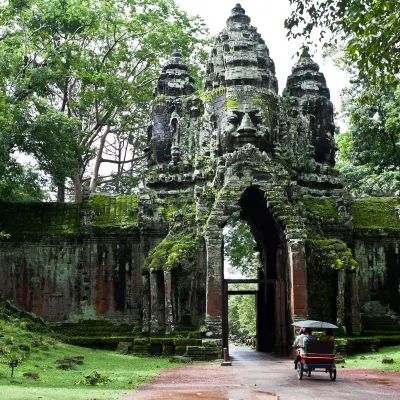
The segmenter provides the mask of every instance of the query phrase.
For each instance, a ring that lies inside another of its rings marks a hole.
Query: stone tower
[[[313,257],[327,241],[336,245],[335,259],[340,260],[341,270],[339,280],[337,265],[318,272],[327,282],[322,285],[330,304],[338,299],[339,308],[332,311],[330,307],[312,311],[321,318],[343,320],[346,312],[344,302],[344,286],[348,279],[345,271],[355,271],[356,264],[346,244],[338,238],[332,239],[325,238],[320,225],[307,210],[307,205],[328,198],[331,203],[341,205],[343,221],[350,228],[342,182],[334,165],[335,154],[333,108],[324,76],[318,66],[305,51],[293,68],[282,97],[279,96],[274,63],[270,57],[268,48],[239,3],[233,8],[225,28],[217,36],[208,61],[203,93],[200,98],[184,92],[183,76],[190,83],[186,68],[182,74],[167,73],[171,67],[170,61],[164,69],[159,81],[152,109],[162,110],[164,125],[160,123],[159,112],[151,114],[153,129],[168,134],[151,136],[151,155],[166,143],[176,143],[176,126],[185,127],[179,134],[180,141],[194,146],[179,146],[179,157],[170,160],[169,167],[162,163],[169,160],[167,152],[150,165],[148,186],[154,188],[154,199],[171,197],[178,201],[180,196],[193,196],[193,223],[184,225],[191,244],[175,251],[183,255],[191,252],[196,255],[197,274],[205,278],[204,320],[206,335],[210,338],[227,340],[224,300],[229,283],[224,280],[221,254],[223,247],[223,228],[232,214],[239,211],[241,220],[246,220],[255,239],[260,256],[257,302],[259,349],[284,353],[290,336],[289,322],[299,318],[308,318],[314,302],[308,296],[315,289],[308,286],[308,274],[314,261]],[[183,227],[178,218],[170,221],[168,231],[169,238],[177,237]],[[353,325],[356,332],[359,324],[357,296],[354,292]],[[164,279],[158,278],[159,285],[172,287],[174,278],[164,272]],[[154,263],[157,251],[165,245],[165,239],[149,255],[147,265]],[[154,283],[148,290],[159,293],[161,288]],[[184,66],[183,62],[174,54],[174,65]],[[170,91],[161,88],[178,86],[183,89]],[[173,307],[172,300],[166,299],[163,304]],[[164,314],[173,317],[173,311],[164,310]],[[180,262],[182,271],[191,269]],[[172,255],[167,251],[164,256],[167,261]],[[166,93],[160,104],[160,93]],[[171,123],[175,117],[178,122],[175,126]]]

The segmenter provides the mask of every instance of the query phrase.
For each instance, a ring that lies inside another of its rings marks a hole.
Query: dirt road
[[[162,372],[153,383],[149,383],[137,391],[128,393],[121,398],[125,400],[163,400],[167,399],[186,400],[198,399],[203,400],[308,400],[312,399],[325,400],[389,400],[400,399],[400,373],[394,372],[345,369],[338,369],[337,380],[333,383],[326,373],[314,373],[310,378],[306,377],[299,381],[292,361],[287,359],[278,359],[270,355],[253,351],[246,348],[231,348],[232,367],[222,367],[218,364],[200,365],[192,365]]]

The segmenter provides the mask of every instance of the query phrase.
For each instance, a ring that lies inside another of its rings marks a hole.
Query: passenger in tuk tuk
[[[325,332],[325,335],[320,336],[318,340],[323,341],[327,341],[325,340],[332,341],[334,340],[333,331],[331,328],[327,328]]]
[[[307,328],[305,329],[306,335],[306,336],[303,340],[303,345],[305,345],[306,341],[313,340],[317,340],[317,338],[313,335],[312,334],[312,330],[311,328]]]

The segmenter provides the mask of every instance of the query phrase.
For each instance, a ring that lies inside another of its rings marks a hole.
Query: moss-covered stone
[[[159,206],[158,210],[169,224],[169,234],[154,248],[150,252],[146,258],[143,265],[142,270],[170,270],[179,266],[189,266],[195,263],[198,250],[198,242],[196,226],[196,210],[193,198],[183,200],[165,199],[165,206]]]
[[[7,233],[14,237],[32,235],[36,236],[47,235],[66,235],[73,236],[99,229],[108,231],[132,228],[137,226],[138,204],[138,194],[131,195],[93,195],[87,200],[81,203],[4,203],[0,209],[0,219]]]
[[[321,219],[324,221],[330,221],[338,219],[338,209],[336,203],[336,198],[320,197],[304,197],[304,203],[307,213],[312,218],[318,217],[316,218]]]
[[[358,268],[358,264],[353,257],[351,250],[347,246],[345,242],[337,239],[327,239],[318,237],[310,241],[311,245],[311,251],[312,251],[317,263],[328,268],[332,268],[337,270],[344,269],[354,270],[354,269]]]
[[[400,198],[369,198],[367,199],[358,199],[353,202],[351,206],[351,213],[353,217],[353,221],[355,229],[379,229],[400,231],[400,222],[399,213],[397,209],[400,205]]]
[[[99,227],[102,228],[110,228],[114,227],[125,228],[134,227],[137,225],[138,205],[138,194],[133,194],[131,195],[121,195],[115,196],[99,195],[91,196],[87,203],[83,203],[84,209],[93,213],[93,219],[92,226],[95,228]]]

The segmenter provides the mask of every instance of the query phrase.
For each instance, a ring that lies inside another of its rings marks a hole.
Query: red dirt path
[[[291,359],[279,359],[264,353],[259,353],[243,348],[232,349],[232,367],[223,367],[218,363],[188,365],[161,372],[153,382],[147,384],[138,390],[123,395],[120,399],[127,400],[191,400],[195,399],[204,400],[350,400],[400,400],[400,372],[343,368],[339,367],[336,382],[332,382],[326,373],[313,373],[311,377],[305,377],[299,381]]]

